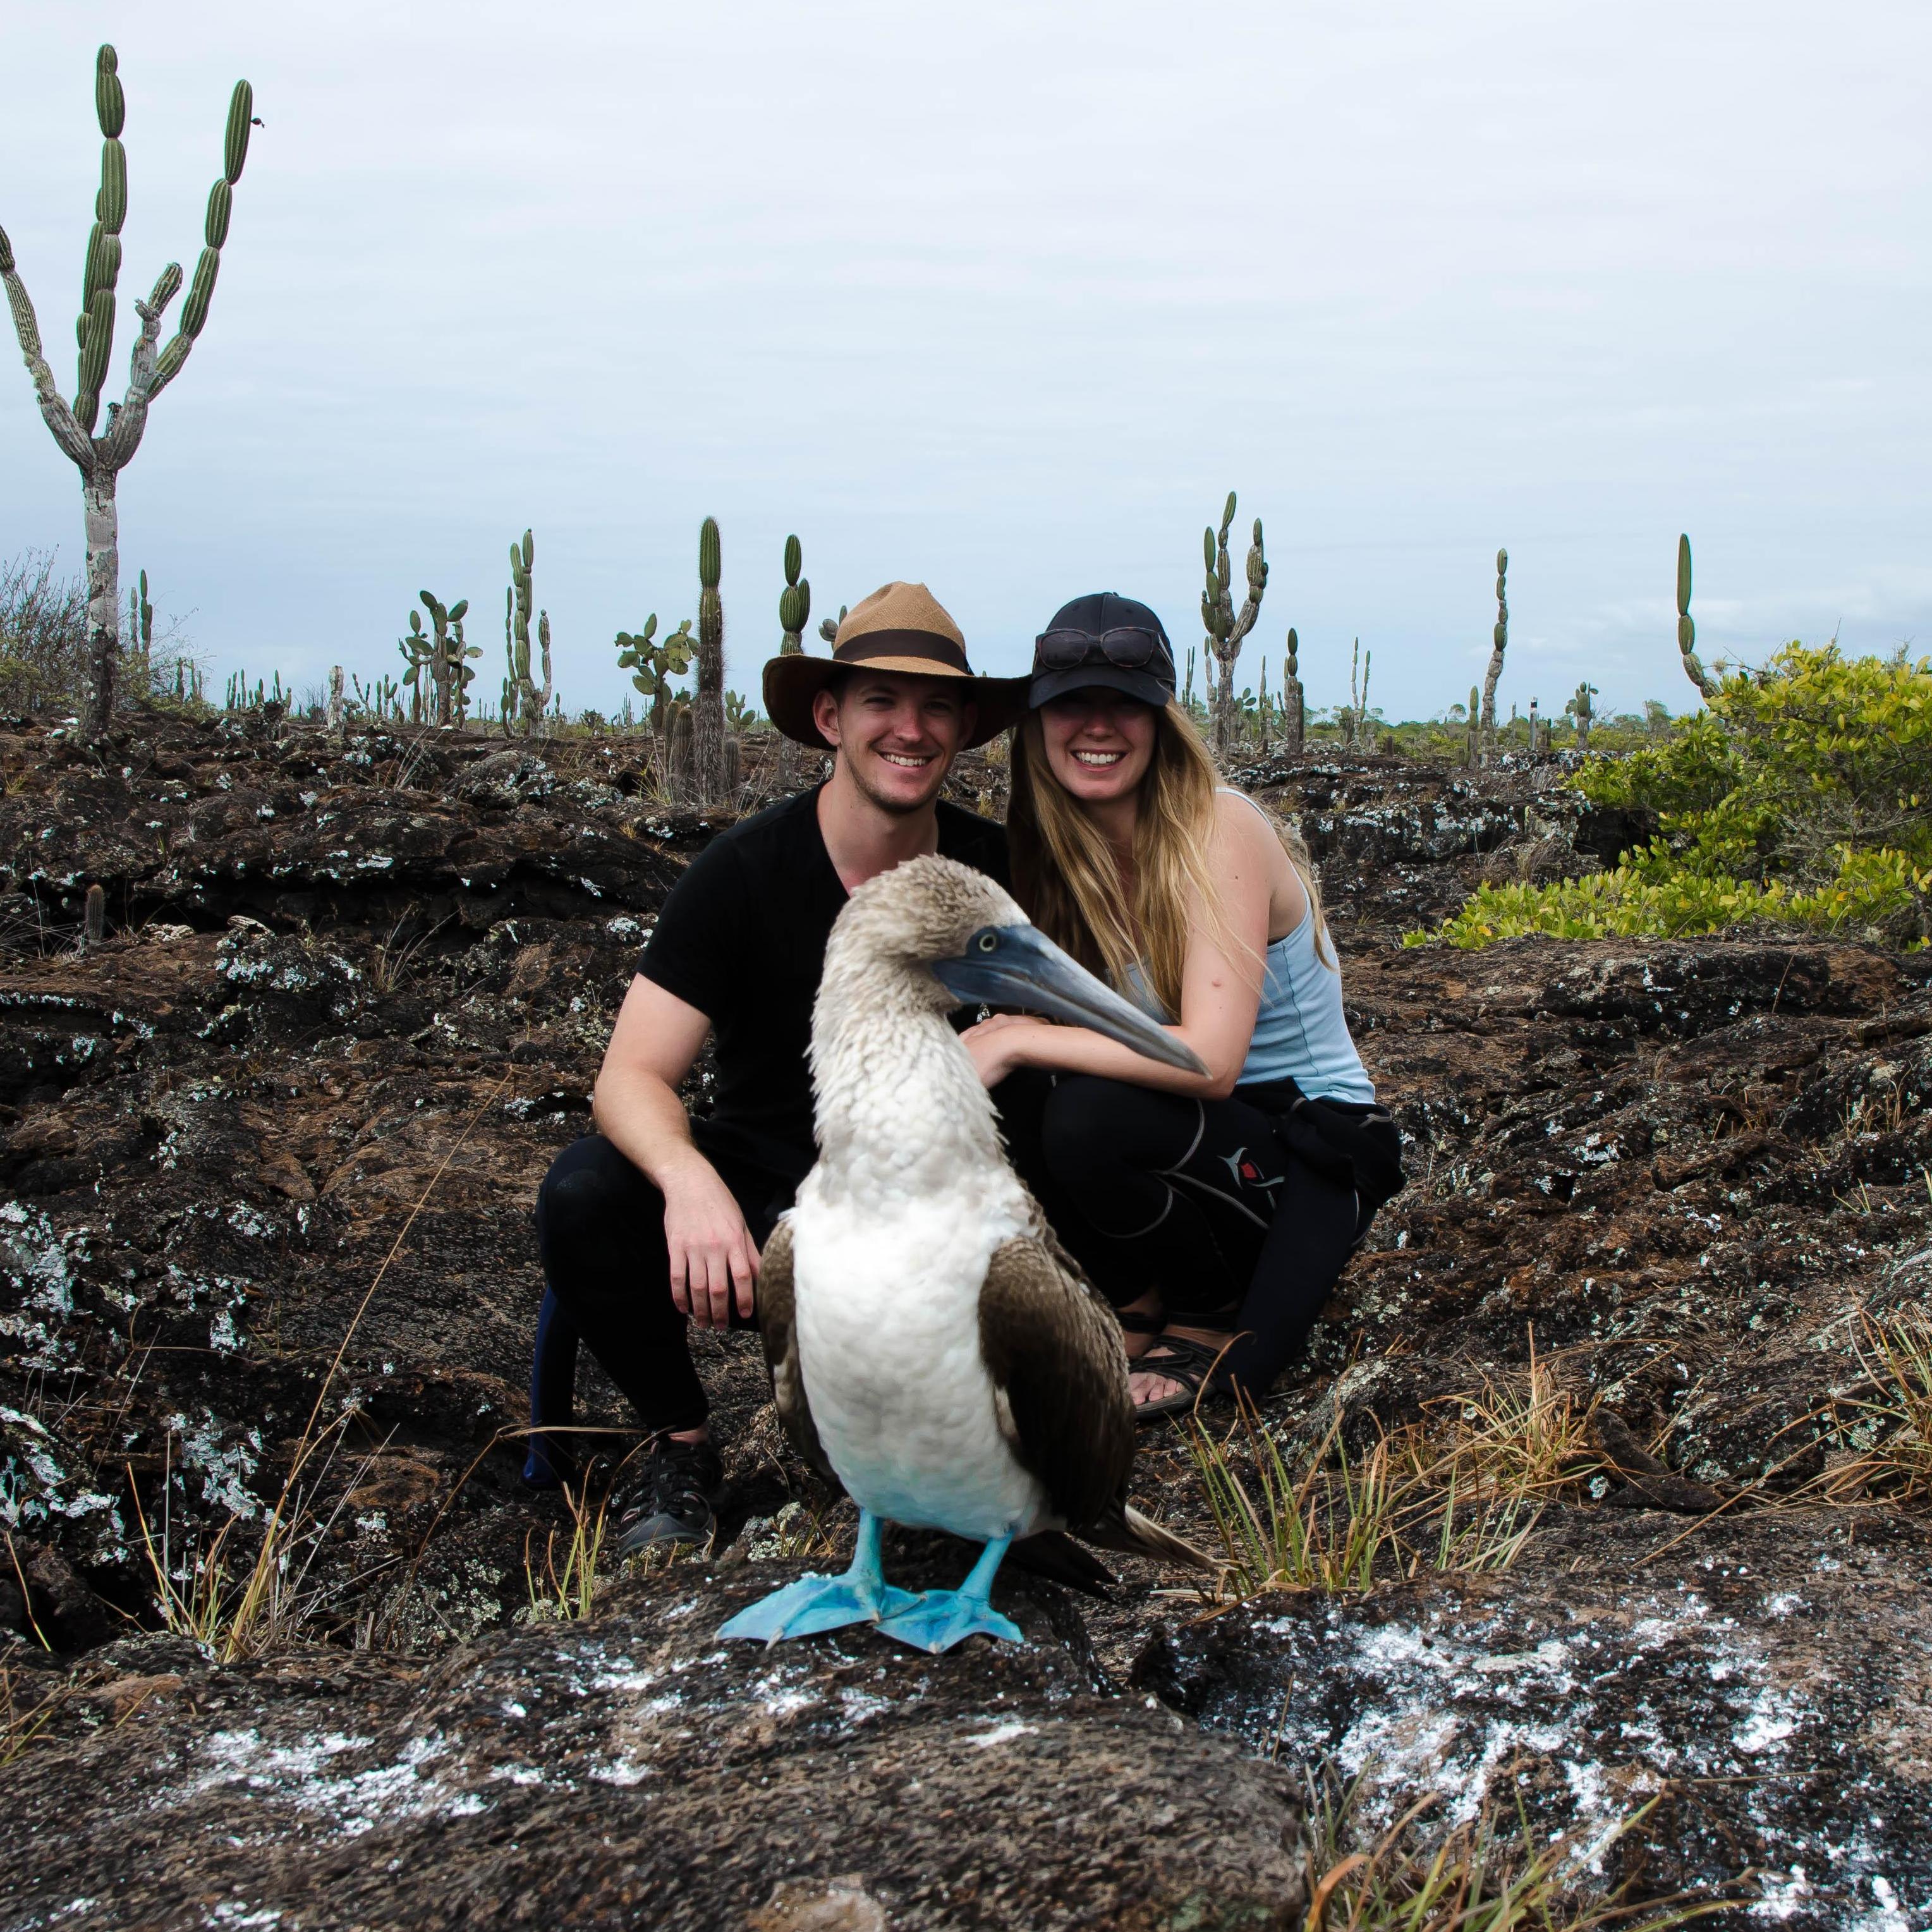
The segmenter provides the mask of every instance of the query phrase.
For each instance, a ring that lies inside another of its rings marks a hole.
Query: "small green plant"
[[[724,712],[727,730],[732,734],[740,734],[757,724],[759,716],[755,710],[741,694],[732,690],[725,694]]]
[[[1758,920],[1821,931],[1864,930],[1899,943],[1922,944],[1932,928],[1932,659],[1845,658],[1834,644],[1814,649],[1792,642],[1760,669],[1737,669],[1711,682],[1708,709],[1676,725],[1667,740],[1586,762],[1574,782],[1594,804],[1653,815],[1658,832],[1610,872],[1546,885],[1484,886],[1439,932],[1453,944],[1474,946],[1531,932],[1564,938],[1702,934]]]
[[[251,693],[245,672],[231,673],[227,682],[224,710],[232,712],[262,710],[266,705],[286,706],[290,695],[280,687],[278,670],[272,674],[272,683],[266,687],[258,678]]]
[[[1373,1582],[1378,1557],[1395,1549],[1396,1502],[1389,1444],[1384,1438],[1354,1464],[1339,1444],[1339,1417],[1298,1480],[1286,1468],[1278,1442],[1250,1400],[1242,1396],[1234,1424],[1226,1436],[1216,1437],[1196,1416],[1185,1426],[1187,1447],[1208,1498],[1226,1561],[1222,1590],[1236,1598],[1282,1586],[1365,1590]],[[1245,1451],[1246,1475],[1238,1451]]]
[[[533,1530],[526,1534],[524,1556],[530,1622],[569,1622],[584,1620],[592,1615],[605,1534],[605,1502],[601,1499],[593,1510],[584,1490],[574,1492],[567,1483],[562,1492],[572,1522],[570,1534],[563,1541],[560,1565],[558,1531],[548,1532],[540,1563],[532,1552]]]

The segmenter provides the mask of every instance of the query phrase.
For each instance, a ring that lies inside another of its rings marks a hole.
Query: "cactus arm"
[[[1246,565],[1248,591],[1238,616],[1234,620],[1228,636],[1228,662],[1232,663],[1238,650],[1239,644],[1254,628],[1264,592],[1268,574],[1262,520],[1257,518],[1253,526],[1252,538]]]
[[[147,301],[136,301],[142,326],[130,352],[129,383],[122,403],[110,406],[108,429],[94,444],[98,461],[116,471],[132,460],[144,434],[149,403],[156,391],[157,343],[166,310],[181,286],[182,275],[178,265],[170,263],[158,278]]]
[[[44,418],[61,451],[84,471],[92,467],[95,460],[92,441],[61,394],[52,370],[46,361],[33,306],[16,268],[13,251],[3,230],[0,230],[0,282],[4,282],[16,336],[26,367],[32,377]]]
[[[1685,673],[1707,701],[1714,695],[1714,685],[1695,650],[1695,625],[1690,610],[1692,590],[1692,555],[1688,534],[1680,534],[1676,574],[1677,639]]]
[[[252,86],[244,79],[237,82],[232,94],[224,140],[224,172],[212,188],[205,219],[204,243],[175,335],[157,359],[155,378],[150,394],[157,395],[179,372],[205,324],[220,266],[221,248],[226,241],[231,211],[232,188],[240,178],[247,154],[253,109]]]

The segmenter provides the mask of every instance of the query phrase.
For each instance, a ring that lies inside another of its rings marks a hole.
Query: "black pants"
[[[1292,1151],[1276,1133],[1279,1112],[1240,1090],[1226,1100],[1197,1100],[1090,1076],[1062,1076],[1052,1083],[1036,1113],[1037,1148],[1014,1148],[1058,1232],[1116,1307],[1157,1288],[1168,1317],[1181,1324],[1236,1331],[1219,1378],[1262,1396],[1301,1347],[1373,1211],[1359,1203],[1354,1187]]]
[[[686,1318],[671,1300],[663,1196],[640,1171],[601,1134],[592,1133],[566,1148],[552,1166],[539,1192],[536,1215],[539,1251],[548,1285],[576,1324],[590,1350],[652,1432],[696,1429],[707,1420],[708,1401],[689,1354]],[[796,1180],[708,1150],[708,1157],[736,1200],[754,1241],[761,1247],[795,1192]],[[730,1325],[743,1326],[733,1305]]]
[[[709,1402],[689,1354],[686,1318],[671,1300],[662,1193],[602,1135],[592,1133],[567,1147],[554,1163],[539,1192],[536,1214],[539,1252],[548,1286],[595,1356],[652,1432],[695,1429],[707,1420]],[[693,1123],[693,1138],[736,1198],[754,1240],[762,1248],[781,1214],[791,1204],[805,1168],[784,1174],[733,1158],[708,1143],[704,1121]],[[1039,1149],[1038,1110],[1048,1090],[1044,1076],[1008,1082],[994,1094],[1004,1130],[1018,1150]],[[1021,1171],[1037,1186],[1036,1169],[1022,1161]],[[746,1327],[733,1305],[728,1325]]]

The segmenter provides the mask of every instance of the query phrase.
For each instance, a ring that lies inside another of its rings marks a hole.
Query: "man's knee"
[[[634,1248],[641,1231],[648,1240],[649,1226],[640,1230],[640,1216],[662,1214],[662,1198],[646,1178],[606,1138],[596,1133],[575,1142],[555,1160],[539,1190],[536,1211],[539,1248],[544,1264],[592,1257],[616,1246]]]

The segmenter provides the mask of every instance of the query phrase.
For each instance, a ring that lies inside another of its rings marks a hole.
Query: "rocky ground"
[[[1240,776],[1298,816],[1321,863],[1358,1040],[1408,1135],[1412,1186],[1382,1216],[1268,1425],[1286,1462],[1446,1440],[1513,1414],[1542,1472],[1516,1517],[1455,1552],[1411,1524],[1370,1556],[1365,1588],[1277,1591],[1220,1605],[1138,1564],[1106,1604],[1016,1582],[1030,1648],[919,1660],[869,1635],[728,1653],[708,1633],[844,1523],[782,1450],[748,1342],[704,1346],[736,1490],[714,1551],[603,1586],[588,1621],[530,1622],[530,1588],[568,1562],[569,1514],[518,1480],[536,1273],[530,1204],[547,1162],[583,1126],[606,1025],[664,890],[712,826],[652,799],[621,740],[508,749],[486,739],[141,718],[103,756],[42,721],[0,730],[0,1615],[7,1691],[0,1924],[1300,1925],[1306,1901],[1301,1766],[1358,1776],[1364,1830],[1433,1790],[1450,1820],[1499,1810],[1564,1840],[1575,1883],[1652,1895],[1755,1875],[1739,1913],[1800,1928],[1932,1924],[1932,1544],[1925,1516],[1874,1475],[1871,1325],[1924,1302],[1932,1260],[1932,966],[1855,945],[1776,938],[1403,948],[1400,935],[1451,910],[1479,878],[1609,859],[1641,828],[1582,815],[1549,760],[1471,775],[1375,758],[1259,762]],[[1214,1542],[1196,1466],[1174,1432],[1150,1440],[1136,1484],[1142,1506]],[[280,1548],[236,1641],[235,1605],[272,1520]],[[158,1570],[208,1641],[158,1634]],[[105,887],[107,938],[77,950],[84,891]],[[584,1419],[620,1430],[620,1408],[586,1369]],[[956,788],[997,808],[1001,772],[975,758]],[[901,1564],[943,1570],[955,1553],[919,1546]]]

